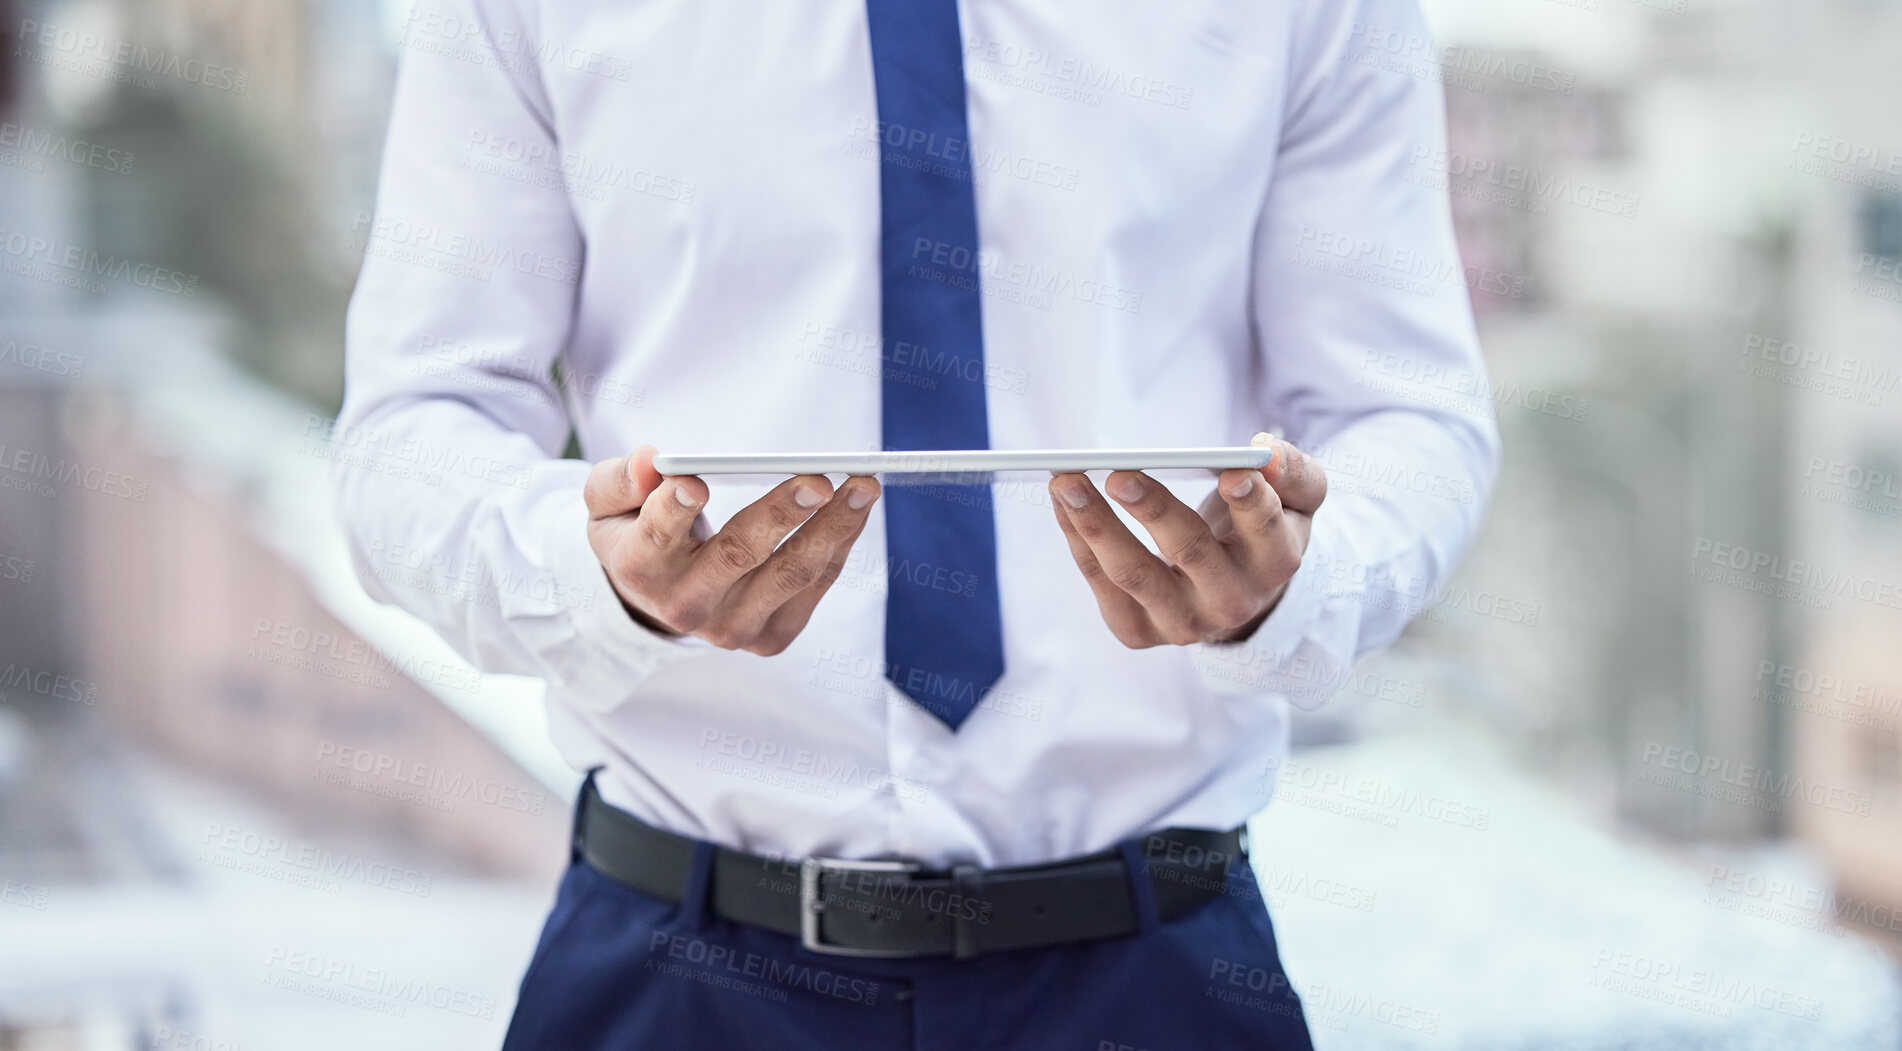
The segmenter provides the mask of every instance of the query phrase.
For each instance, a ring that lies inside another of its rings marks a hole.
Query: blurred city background
[[[1365,382],[1406,385],[1496,414],[1508,451],[1494,506],[1474,552],[1392,652],[1366,662],[1298,730],[1298,748],[1253,830],[1263,887],[1321,1048],[1897,1048],[1902,1036],[1902,177],[1902,4],[1889,0],[1430,0],[1431,40],[1364,27],[1345,58],[1445,83],[1452,148],[1414,151],[1408,177],[1449,188],[1492,377],[1489,390],[1464,377],[1411,375],[1404,356],[1369,360]],[[402,0],[0,0],[0,880],[0,1051],[496,1047],[561,864],[573,775],[545,742],[538,683],[475,673],[415,620],[367,600],[349,570],[324,486],[329,421],[340,400],[343,311],[360,257],[406,8]]]

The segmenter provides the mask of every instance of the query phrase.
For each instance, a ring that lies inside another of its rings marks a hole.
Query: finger
[[[832,484],[822,476],[798,476],[782,483],[734,515],[719,532],[698,548],[684,584],[702,598],[721,598],[736,581],[765,562],[784,539],[833,496]]]
[[[584,501],[590,510],[589,541],[625,600],[627,593],[649,597],[677,578],[683,568],[674,563],[692,546],[686,543],[700,507],[704,505],[707,492],[705,483],[689,475],[664,479],[652,468],[653,446],[642,446],[631,455],[595,464],[584,484]]]
[[[1275,528],[1284,511],[1279,495],[1273,487],[1267,484],[1260,471],[1252,469],[1231,469],[1223,472],[1218,479],[1217,491],[1228,510],[1235,533],[1248,537],[1260,537]]]
[[[850,478],[829,501],[772,553],[761,566],[749,573],[731,590],[716,618],[744,644],[751,642],[769,643],[780,640],[765,638],[769,621],[780,608],[812,592],[808,613],[831,583],[827,571],[836,579],[835,558],[841,567],[846,553],[867,522],[880,487],[873,478]],[[779,652],[791,639],[790,634],[771,652]]]
[[[1098,602],[1103,619],[1118,640],[1134,649],[1157,645],[1162,641],[1147,612],[1135,598],[1109,582],[1106,572],[1090,546],[1077,531],[1062,499],[1053,499],[1053,510],[1076,563]]]
[[[1284,508],[1311,516],[1319,509],[1328,491],[1325,471],[1319,461],[1284,441],[1277,441],[1277,455],[1261,473],[1276,491]]]
[[[695,549],[693,527],[707,499],[707,485],[696,476],[669,476],[663,480],[633,520],[641,551],[651,554],[685,557]]]
[[[1072,525],[1101,564],[1108,582],[1131,595],[1146,609],[1165,638],[1172,641],[1186,633],[1193,634],[1191,594],[1187,578],[1150,551],[1132,534],[1085,476],[1080,474],[1059,475],[1052,483],[1053,497],[1063,501]]]
[[[772,613],[760,633],[754,651],[766,655],[782,652],[805,628],[818,604],[842,573],[855,544],[869,520],[872,503],[868,503],[852,531],[835,542],[833,550],[817,581],[793,596]],[[871,500],[876,500],[880,490],[875,479],[867,477],[860,480],[868,484]],[[810,525],[799,530],[803,534]],[[848,480],[847,488],[854,484]]]
[[[605,548],[607,556],[602,560],[624,601],[631,601],[629,593],[639,598],[637,605],[643,614],[672,631],[679,634],[692,611],[675,608],[675,599],[682,593],[676,585],[689,566],[689,558],[700,542],[691,535],[707,493],[704,482],[690,476],[667,477],[645,500],[637,513],[594,520],[590,525],[590,541],[599,556]]]
[[[1186,574],[1199,592],[1212,593],[1235,590],[1236,566],[1228,552],[1216,539],[1207,521],[1176,497],[1167,487],[1137,471],[1117,471],[1107,477],[1105,491],[1129,512],[1152,535],[1163,558]]]
[[[1194,626],[1212,625],[1225,629],[1243,623],[1259,611],[1266,598],[1267,586],[1258,575],[1245,571],[1234,550],[1217,539],[1209,522],[1179,499],[1165,486],[1137,472],[1115,472],[1109,476],[1105,490],[1128,510],[1150,533],[1163,557],[1185,575],[1193,591]],[[1265,484],[1255,483],[1255,488],[1268,489]]]
[[[631,513],[639,509],[660,483],[662,477],[652,468],[652,458],[656,451],[653,446],[643,445],[630,455],[600,462],[594,465],[584,484],[584,501],[593,520]]]
[[[1292,521],[1286,513],[1276,490],[1265,483],[1258,470],[1237,469],[1223,472],[1218,482],[1217,490],[1228,509],[1233,525],[1233,545],[1243,570],[1251,579],[1264,586],[1275,586],[1291,575],[1299,560],[1298,549],[1293,542]],[[1288,564],[1290,551],[1295,552],[1294,565]]]

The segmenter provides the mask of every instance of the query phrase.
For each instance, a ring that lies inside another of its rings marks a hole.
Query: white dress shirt
[[[968,0],[961,6],[971,143],[923,146],[970,155],[983,256],[965,269],[981,282],[991,444],[995,449],[1236,445],[1269,428],[1323,459],[1334,481],[1301,569],[1266,624],[1246,643],[1129,650],[1106,629],[1037,479],[1000,484],[995,508],[1006,672],[957,733],[909,701],[883,677],[884,517],[874,512],[844,571],[793,646],[771,659],[647,633],[618,604],[585,538],[584,461],[560,458],[571,427],[587,462],[625,454],[643,442],[676,452],[872,450],[880,446],[879,130],[863,3],[848,0],[725,5],[673,0],[423,0],[409,18],[376,215],[357,219],[366,259],[349,313],[347,399],[333,435],[337,492],[367,588],[426,620],[481,669],[548,681],[550,734],[577,769],[600,765],[607,800],[674,831],[764,852],[1021,864],[1084,853],[1158,826],[1234,827],[1267,803],[1288,744],[1289,704],[1319,705],[1359,655],[1390,642],[1449,572],[1474,528],[1496,468],[1497,438],[1445,194],[1409,177],[1409,158],[1445,145],[1441,88],[1385,59],[1383,39],[1427,37],[1414,0],[1300,0],[1263,4]],[[713,528],[765,489],[711,479]],[[1193,505],[1213,480],[1171,483]]]

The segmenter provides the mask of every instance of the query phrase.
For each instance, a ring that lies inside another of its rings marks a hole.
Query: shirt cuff
[[[1341,678],[1338,655],[1318,643],[1317,632],[1330,617],[1331,588],[1328,583],[1328,567],[1335,561],[1333,530],[1325,527],[1326,519],[1316,522],[1307,551],[1274,610],[1249,638],[1230,642],[1195,644],[1189,647],[1193,664],[1211,691],[1228,696],[1284,695],[1299,708],[1313,709],[1330,697]]]
[[[548,550],[552,573],[565,588],[572,588],[577,597],[568,614],[573,638],[558,659],[551,660],[551,675],[569,699],[588,709],[605,712],[625,703],[645,679],[673,663],[712,649],[698,637],[670,637],[642,626],[627,612],[587,539],[587,510],[577,488],[573,498],[559,501],[550,517]]]

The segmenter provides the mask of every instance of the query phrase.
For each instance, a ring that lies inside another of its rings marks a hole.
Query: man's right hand
[[[840,573],[881,489],[872,477],[850,477],[836,492],[824,476],[792,477],[734,515],[722,530],[706,540],[692,534],[693,523],[709,497],[706,484],[696,476],[662,477],[653,467],[654,446],[642,446],[629,456],[596,463],[584,487],[590,545],[631,616],[655,630],[674,635],[692,634],[720,647],[767,655],[781,653],[807,624],[817,604]]]

